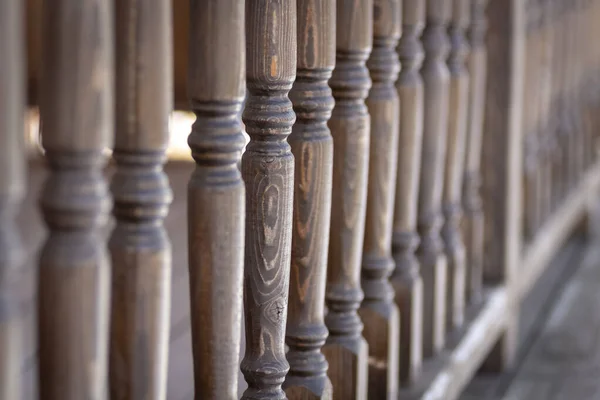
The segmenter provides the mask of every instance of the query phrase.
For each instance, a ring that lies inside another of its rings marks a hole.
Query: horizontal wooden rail
[[[508,297],[506,287],[502,286],[490,289],[484,295],[487,301],[481,306],[466,311],[466,323],[463,330],[456,332],[449,340],[447,349],[441,353],[438,359],[425,362],[422,376],[411,389],[401,391],[399,398],[403,400],[453,400],[458,398],[464,388],[469,382],[505,329],[508,315]]]

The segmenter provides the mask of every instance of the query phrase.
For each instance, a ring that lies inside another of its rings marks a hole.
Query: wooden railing
[[[600,47],[597,43],[600,0],[263,0],[157,0],[0,0],[0,399],[21,399],[23,318],[19,286],[25,257],[15,216],[25,195],[26,158],[22,143],[26,102],[40,107],[42,144],[49,174],[39,199],[48,234],[39,257],[37,351],[40,399],[166,399],[172,250],[163,224],[173,196],[163,166],[169,138],[169,117],[174,104],[183,104],[179,88],[186,87],[189,108],[196,116],[188,141],[195,166],[188,185],[189,276],[195,397],[199,399],[237,399],[240,369],[247,384],[242,399],[455,399],[479,368],[497,372],[510,367],[516,353],[520,301],[536,281],[555,252],[585,218],[600,184],[596,144],[600,121]],[[103,173],[108,149],[115,169],[110,186]],[[114,228],[109,240],[102,235],[112,202]],[[182,29],[188,32],[186,49],[178,45]],[[239,363],[244,319],[245,354]],[[187,74],[181,75],[181,58],[188,60]],[[36,20],[44,28],[38,37],[34,33]]]

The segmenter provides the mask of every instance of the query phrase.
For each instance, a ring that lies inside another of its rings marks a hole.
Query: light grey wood
[[[492,1],[488,7],[488,75],[485,105],[485,116],[482,170],[483,180],[482,194],[484,201],[485,227],[485,248],[484,281],[491,283],[504,283],[510,291],[509,295],[512,299],[514,286],[519,278],[517,274],[522,246],[521,240],[522,184],[522,126],[525,47],[524,49],[525,21],[524,3],[520,0]],[[509,310],[511,317],[505,332],[486,361],[486,370],[495,371],[501,370],[512,364],[517,346],[517,315],[516,303],[512,302]]]
[[[446,62],[449,49],[449,42],[447,34],[447,25],[450,17],[451,3],[444,0],[428,0],[426,8],[426,23],[422,38],[425,56],[421,72],[424,84],[424,123],[420,181],[418,221],[418,229],[421,240],[417,253],[420,262],[424,287],[423,316],[423,354],[425,358],[437,355],[443,348],[445,344],[447,263],[440,234],[440,229],[443,223],[442,212],[442,194],[444,182],[444,170],[446,154],[449,92],[449,73]]]
[[[402,5],[402,34],[398,47],[398,52],[401,63],[401,70],[396,85],[398,91],[400,106],[400,129],[398,143],[398,161],[392,241],[392,249],[396,268],[391,278],[400,312],[400,335],[399,376],[401,384],[406,385],[414,381],[420,373],[422,362],[423,303],[423,284],[420,274],[420,265],[414,253],[419,243],[419,236],[417,232],[417,221],[423,126],[423,83],[420,72],[424,52],[420,39],[424,25],[426,0],[403,0]]]
[[[461,227],[463,214],[462,205],[462,187],[465,158],[468,110],[469,80],[469,74],[465,64],[469,49],[465,34],[469,19],[470,5],[468,0],[453,0],[451,17],[449,26],[450,48],[448,63],[450,75],[448,135],[443,196],[444,225],[442,231],[448,264],[448,272],[446,306],[446,326],[449,331],[459,328],[463,323],[464,315],[466,284],[466,252]]]

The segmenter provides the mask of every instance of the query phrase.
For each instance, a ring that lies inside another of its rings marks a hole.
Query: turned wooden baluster
[[[23,143],[24,131],[25,93],[24,32],[23,22],[25,6],[20,0],[0,0],[0,78],[0,311],[0,398],[8,400],[13,399],[21,399],[21,382],[23,355],[22,337],[25,333],[23,329],[23,314],[21,306],[22,276],[25,256],[15,218],[25,193],[26,174],[25,169],[25,155]]]
[[[170,321],[171,266],[171,246],[163,225],[172,196],[167,177],[162,168],[169,137],[169,116],[172,105],[171,26],[171,2],[167,0],[117,0],[115,4],[116,46],[116,131],[113,158],[117,165],[111,186],[114,199],[113,213],[117,223],[110,240],[112,260],[112,275],[110,343],[110,399],[165,399],[166,386]]]
[[[191,110],[197,115],[188,140],[196,166],[188,185],[188,226],[191,320],[194,367],[195,399],[238,399],[238,379],[241,332],[245,202],[245,189],[237,163],[244,143],[239,115],[245,95],[244,0],[192,0],[190,4],[190,18],[188,92]]]
[[[537,72],[539,52],[537,47],[539,24],[539,14],[536,0],[527,0],[526,16],[527,15],[525,64],[524,81],[526,87],[523,91],[524,95],[522,120],[523,128],[523,169],[523,202],[524,236],[526,240],[531,240],[535,235],[537,228],[536,208],[537,200],[536,191],[537,179],[536,172],[538,161],[538,140],[535,131],[538,90],[537,89]]]
[[[110,273],[105,243],[101,231],[108,213],[109,199],[102,169],[105,163],[104,151],[111,143],[113,112],[113,81],[111,17],[109,0],[56,0],[45,4],[43,45],[44,53],[41,100],[42,141],[50,171],[41,194],[41,207],[49,232],[40,257],[38,302],[39,394],[41,400],[107,399],[107,371]]]
[[[399,124],[399,97],[394,85],[400,69],[400,65],[396,49],[401,33],[401,4],[399,0],[373,0],[373,48],[367,63],[372,81],[372,85],[366,103],[370,116],[370,146],[366,219],[362,263],[362,287],[364,291],[364,298],[359,313],[364,325],[363,335],[368,344],[369,352],[369,381],[368,398],[396,399],[398,390],[398,373],[399,319],[398,308],[394,301],[394,290],[390,283],[389,278],[395,266],[391,250],[392,231],[398,148]]]
[[[336,399],[364,399],[367,395],[367,378],[368,346],[362,335],[363,325],[357,312],[363,297],[360,280],[366,208],[370,119],[365,102],[371,83],[366,63],[372,48],[373,0],[337,0],[336,64],[330,83],[336,103],[329,124],[334,142],[334,159],[332,191],[332,202],[326,300],[328,311],[325,320],[330,333],[323,350],[329,362],[329,374]]]
[[[468,44],[465,34],[469,19],[469,0],[452,0],[452,17],[449,25],[450,49],[448,64],[450,74],[448,136],[443,197],[444,225],[442,231],[448,264],[448,272],[446,306],[446,328],[451,331],[462,326],[464,320],[466,271],[466,252],[461,230],[462,214],[461,198],[466,146],[469,88],[469,75],[465,63],[468,52]]]
[[[552,133],[551,118],[549,110],[550,107],[552,80],[554,66],[552,62],[552,55],[553,51],[552,40],[552,32],[555,22],[553,19],[551,4],[550,0],[544,0],[542,6],[542,16],[543,20],[541,48],[542,46],[542,57],[538,73],[541,77],[539,92],[540,96],[540,105],[537,126],[541,149],[541,162],[539,166],[539,198],[538,207],[542,223],[547,220],[551,212],[551,206],[550,206],[552,182],[551,178],[552,156],[553,145],[552,140]]]
[[[296,76],[297,45],[296,14],[296,1],[246,0],[246,16],[247,86],[249,95],[246,101],[243,117],[250,140],[242,159],[242,173],[246,188],[246,225],[244,290],[246,337],[246,352],[240,367],[249,385],[242,399],[282,399],[286,397],[281,387],[289,367],[286,359],[284,342],[287,313],[291,252],[294,158],[286,140],[296,119],[288,94]]]
[[[470,50],[468,60],[469,78],[469,103],[465,170],[463,186],[464,230],[466,249],[466,297],[469,304],[478,303],[482,300],[484,219],[481,194],[480,195],[481,177],[481,162],[487,69],[487,55],[485,39],[487,25],[485,12],[488,0],[471,0],[470,23],[468,34]]]
[[[445,343],[447,262],[440,236],[440,228],[442,224],[442,211],[441,207],[448,121],[449,73],[446,62],[449,46],[446,30],[451,3],[445,0],[427,0],[426,23],[422,38],[425,51],[425,57],[422,70],[424,85],[424,122],[422,158],[421,163],[418,226],[421,241],[417,253],[421,264],[424,287],[424,315],[423,352],[425,357],[435,356],[443,348]]]
[[[402,35],[397,49],[402,67],[396,85],[399,97],[400,117],[398,148],[398,160],[393,224],[392,249],[396,267],[391,279],[400,313],[399,380],[404,385],[412,383],[420,375],[422,360],[422,314],[423,286],[419,269],[419,263],[414,254],[419,241],[416,227],[423,125],[423,84],[419,70],[423,59],[423,50],[420,37],[424,24],[426,1],[422,0],[402,0]]]
[[[333,141],[327,126],[334,104],[332,93],[328,85],[335,63],[335,0],[297,0],[298,25],[297,78],[289,94],[297,119],[288,140],[295,158],[293,224],[289,303],[286,342],[289,348],[287,359],[291,367],[283,386],[289,399],[332,399],[332,388],[327,374],[328,364],[321,350],[329,333],[324,323],[324,305],[331,206],[331,193],[333,154]]]

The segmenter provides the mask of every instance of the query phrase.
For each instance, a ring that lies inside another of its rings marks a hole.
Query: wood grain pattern
[[[116,35],[116,127],[113,157],[117,167],[111,185],[114,201],[113,214],[117,222],[109,242],[112,261],[112,279],[109,371],[111,399],[165,399],[166,391],[170,312],[171,268],[171,246],[163,224],[172,198],[169,182],[162,165],[166,159],[165,154],[169,139],[169,118],[172,105],[172,70],[171,5],[169,0],[118,0],[114,2]]]
[[[244,142],[239,114],[245,94],[245,77],[244,2],[240,0],[195,0],[190,3],[189,61],[188,76],[190,106],[196,116],[188,141],[196,165],[188,185],[188,224],[190,291],[195,398],[218,399],[237,399],[240,343],[241,337],[243,266],[245,218],[245,189],[238,163]]]
[[[466,251],[466,299],[468,303],[473,304],[479,303],[482,299],[483,251],[484,224],[482,202],[480,191],[481,181],[481,152],[483,136],[483,119],[485,107],[485,92],[487,76],[487,49],[485,43],[487,24],[485,12],[488,0],[471,0],[470,17],[470,24],[468,30],[468,36],[470,51],[467,61],[469,73],[469,94],[467,138],[462,202],[464,210],[464,232]]]
[[[295,116],[288,93],[296,76],[297,58],[297,48],[296,1],[266,0],[246,1],[247,88],[249,93],[243,115],[247,131],[251,139],[242,158],[242,172],[247,194],[246,205],[246,225],[244,291],[246,335],[246,354],[240,366],[248,384],[242,399],[284,399],[286,396],[281,387],[289,367],[285,354],[284,342],[287,311],[291,255],[294,159],[286,140],[291,131]]]
[[[102,174],[105,157],[103,152],[111,143],[113,112],[113,77],[111,21],[111,2],[107,0],[58,0],[44,4],[43,63],[41,101],[42,141],[50,171],[41,194],[41,208],[49,233],[40,255],[38,305],[39,395],[42,400],[62,399],[71,400],[107,398],[107,376],[110,274],[105,242],[100,230],[106,219],[109,202],[105,180]]]
[[[398,76],[400,65],[396,49],[401,33],[401,2],[396,0],[375,0],[373,4],[373,49],[367,63],[372,83],[366,103],[371,119],[367,204],[362,262],[361,282],[365,297],[359,310],[359,314],[365,326],[363,335],[369,346],[369,398],[396,399],[398,390],[398,373],[399,321],[398,308],[394,301],[394,290],[390,283],[389,278],[395,267],[391,251],[392,230],[398,149],[399,123],[399,99],[394,84]]]
[[[26,177],[25,156],[23,141],[25,102],[25,54],[24,6],[20,0],[0,0],[0,78],[0,399],[20,399],[22,395],[22,387],[21,371],[25,355],[24,341],[25,313],[22,305],[23,301],[22,286],[24,271],[25,255],[19,230],[16,223],[16,217],[25,194]]]
[[[328,82],[335,64],[335,0],[297,0],[297,34],[298,40],[297,63],[297,76],[289,95],[297,118],[288,141],[295,159],[293,223],[290,285],[286,343],[289,348],[287,357],[290,367],[283,386],[289,399],[332,399],[331,383],[327,375],[328,364],[321,350],[329,333],[324,323],[324,313],[331,204],[331,192],[333,157],[333,141],[327,124],[334,105],[334,100]]]
[[[370,119],[365,102],[371,83],[366,63],[372,48],[373,32],[373,0],[342,0],[337,2],[336,65],[330,83],[335,101],[335,106],[329,123],[334,143],[334,153],[332,203],[326,301],[328,312],[325,319],[330,335],[324,347],[324,352],[330,365],[329,376],[332,382],[335,399],[364,399],[367,394],[367,344],[362,335],[363,326],[357,311],[364,296],[360,283],[361,260],[363,247],[367,191]]]
[[[425,358],[437,355],[445,345],[446,288],[447,260],[443,252],[443,246],[440,235],[440,228],[442,224],[442,196],[447,137],[449,88],[449,72],[445,61],[448,54],[449,46],[446,30],[450,14],[450,2],[442,0],[427,0],[426,23],[422,38],[425,51],[425,58],[421,72],[424,83],[424,124],[420,182],[418,226],[421,241],[417,252],[421,266],[424,288],[424,318],[423,351]]]
[[[391,279],[400,313],[399,379],[401,384],[407,385],[415,381],[421,372],[422,356],[422,333],[423,323],[422,318],[423,286],[420,274],[420,265],[414,253],[419,243],[419,236],[417,232],[417,216],[423,128],[423,84],[420,71],[424,53],[420,38],[424,25],[426,0],[403,0],[402,5],[402,33],[397,50],[402,66],[396,85],[400,103],[400,119],[398,149],[398,159],[395,202],[393,220],[392,252],[396,266]]]
[[[445,174],[443,196],[444,225],[442,229],[442,233],[448,264],[448,272],[446,306],[446,326],[449,331],[460,328],[464,321],[466,270],[466,252],[462,235],[461,226],[463,213],[461,201],[467,129],[469,82],[469,75],[465,62],[469,49],[465,34],[468,25],[470,8],[469,0],[452,0],[452,13],[448,30],[451,45],[448,60],[448,66],[450,74],[448,135],[446,153]]]

